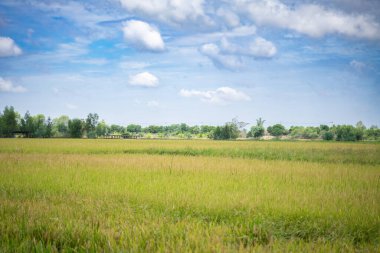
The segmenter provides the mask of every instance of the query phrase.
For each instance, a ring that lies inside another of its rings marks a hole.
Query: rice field
[[[26,139],[0,139],[0,252],[359,252],[380,252],[380,143],[297,142],[178,140]]]

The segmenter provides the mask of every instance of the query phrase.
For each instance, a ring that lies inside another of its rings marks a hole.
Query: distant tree
[[[33,122],[33,118],[30,114],[29,111],[27,111],[24,116],[21,120],[21,125],[20,130],[25,132],[27,133],[27,137],[34,137],[35,127]]]
[[[329,126],[325,125],[320,125],[319,129],[320,127],[320,131],[329,131]]]
[[[264,120],[261,118],[260,118],[256,120],[256,126],[252,126],[251,129],[248,134],[248,137],[252,137],[257,138],[264,136],[265,131],[264,124],[265,120]]]
[[[199,126],[195,125],[196,126],[193,126],[189,128],[189,132],[194,135],[200,134],[201,132],[201,130]]]
[[[69,127],[68,125],[70,120],[68,116],[64,115],[63,115],[58,118],[55,118],[53,121],[52,132],[55,137],[68,137],[69,135]]]
[[[142,129],[141,125],[133,124],[131,124],[127,126],[126,130],[131,133],[139,133],[143,130]]]
[[[52,128],[53,124],[51,119],[49,116],[46,122],[46,127],[45,136],[43,137],[47,138],[51,138],[52,136]]]
[[[69,134],[71,138],[81,138],[83,135],[83,126],[84,124],[82,120],[78,119],[71,119],[73,120],[69,120],[68,126],[69,130]]]
[[[222,134],[221,127],[217,126],[214,131],[212,135],[213,139],[216,140],[221,140],[222,138]]]
[[[349,125],[340,125],[335,128],[336,133],[336,140],[339,141],[356,141],[357,139],[357,135],[356,130],[353,126]]]
[[[240,133],[239,129],[237,125],[231,122],[229,122],[224,125],[225,126],[220,126],[216,127],[214,132],[212,136],[214,140],[226,140],[235,139],[239,137],[239,133]]]
[[[96,138],[96,127],[98,123],[99,118],[98,114],[94,113],[89,113],[86,119],[85,124],[85,128],[87,135],[88,138]]]
[[[110,127],[110,132],[113,133],[117,133],[121,134],[125,132],[125,128],[122,126],[114,124],[113,123]]]
[[[329,141],[334,139],[334,133],[331,131],[323,131],[322,134],[322,139],[325,140]]]
[[[96,134],[98,137],[103,136],[105,136],[109,134],[110,133],[110,129],[109,126],[107,126],[106,122],[103,120],[99,122],[96,127]]]
[[[157,133],[163,132],[163,128],[164,127],[155,125],[152,125],[148,126],[146,129],[145,127],[145,132],[148,133],[156,134]]]
[[[380,138],[380,128],[379,128],[376,126],[371,126],[370,128],[366,129],[365,134],[365,138],[369,140],[379,140]]]
[[[14,135],[14,131],[17,131],[19,128],[18,122],[19,116],[12,106],[8,107],[7,105],[4,109],[1,122],[2,122],[2,133],[4,137],[13,137]]]
[[[40,138],[45,137],[46,133],[46,127],[45,116],[41,114],[36,114],[38,115],[33,116],[33,122],[34,128],[33,137],[35,137]]]
[[[362,121],[358,121],[360,122],[357,122],[356,127],[356,140],[363,140],[366,128]]]
[[[268,133],[269,133],[273,136],[277,137],[287,134],[286,128],[282,125],[280,124],[276,124],[272,126],[269,126],[267,129]]]

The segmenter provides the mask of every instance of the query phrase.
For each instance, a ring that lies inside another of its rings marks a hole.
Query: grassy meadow
[[[380,252],[380,143],[370,143],[247,141],[169,140],[36,139],[0,139],[0,252],[248,252]]]

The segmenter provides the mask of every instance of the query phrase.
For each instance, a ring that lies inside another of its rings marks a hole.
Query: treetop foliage
[[[48,138],[52,137],[59,138],[105,138],[115,136],[126,138],[180,138],[184,139],[197,138],[208,138],[216,140],[233,140],[239,138],[243,138],[260,139],[264,137],[282,138],[289,139],[314,139],[344,141],[380,140],[380,129],[376,126],[372,126],[368,128],[360,121],[354,126],[350,125],[336,125],[331,126],[323,125],[311,127],[297,126],[292,126],[288,129],[284,126],[280,124],[275,124],[266,128],[264,127],[265,120],[261,118],[256,119],[256,124],[246,133],[245,128],[249,123],[239,121],[235,118],[221,126],[200,125],[190,126],[184,123],[167,125],[162,126],[156,125],[150,125],[146,127],[136,124],[130,124],[126,126],[122,126],[114,124],[109,125],[103,120],[99,120],[99,115],[95,113],[89,113],[85,119],[81,119],[75,118],[71,119],[65,115],[52,119],[41,114],[33,116],[27,111],[23,117],[11,106],[6,106],[0,116],[0,137],[14,137],[19,135],[24,137],[37,138]]]

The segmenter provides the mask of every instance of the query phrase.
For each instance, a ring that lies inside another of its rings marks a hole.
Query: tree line
[[[168,138],[172,137],[184,139],[199,138],[207,138],[217,140],[230,140],[239,138],[260,139],[265,137],[283,139],[315,139],[345,141],[380,140],[380,129],[376,126],[372,126],[368,129],[360,120],[355,126],[349,125],[332,125],[334,126],[323,125],[312,127],[296,126],[292,126],[288,129],[280,123],[264,128],[265,120],[260,118],[256,120],[256,124],[247,131],[245,127],[249,124],[234,119],[221,126],[200,125],[190,126],[184,123],[161,126],[157,125],[151,125],[146,127],[136,124],[130,124],[126,126],[122,126],[114,124],[109,125],[103,120],[99,120],[98,114],[94,113],[89,113],[85,119],[74,118],[72,119],[65,115],[52,119],[41,114],[31,115],[27,111],[23,117],[11,106],[6,106],[0,116],[0,137],[11,137],[20,136],[32,138],[104,138],[112,136],[118,136],[124,138]]]

